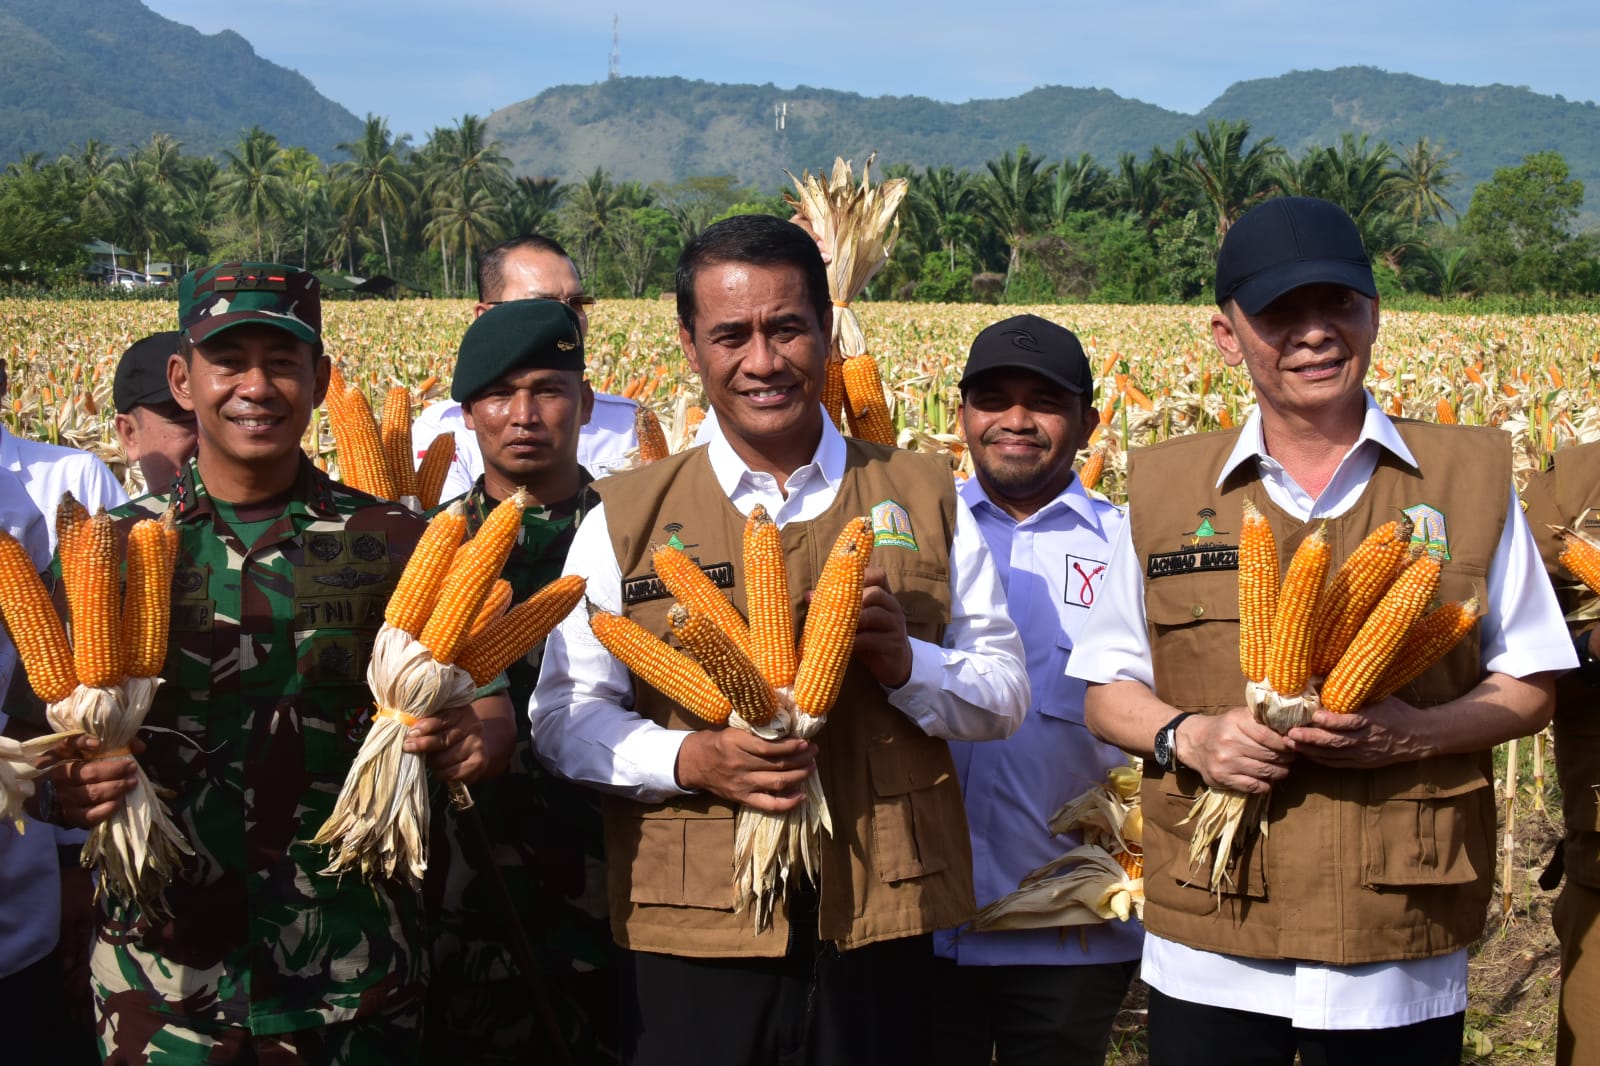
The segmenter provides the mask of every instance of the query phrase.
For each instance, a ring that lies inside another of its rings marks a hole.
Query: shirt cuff
[[[633,766],[632,778],[636,781],[635,799],[647,803],[660,802],[692,792],[679,784],[676,777],[676,765],[679,752],[690,731],[663,727],[643,731],[629,739],[627,756],[618,751],[617,757]]]
[[[930,735],[943,735],[941,720],[935,709],[938,695],[944,691],[944,664],[939,646],[914,638],[908,638],[912,654],[912,664],[908,680],[897,688],[884,688],[889,703]]]

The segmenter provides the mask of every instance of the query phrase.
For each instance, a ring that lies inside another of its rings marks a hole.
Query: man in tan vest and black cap
[[[1232,225],[1219,252],[1213,336],[1226,365],[1247,367],[1258,407],[1239,430],[1184,437],[1134,453],[1129,482],[1130,511],[1100,595],[1067,669],[1090,683],[1085,718],[1097,735],[1145,758],[1146,930],[1142,977],[1150,984],[1150,1055],[1153,1065],[1187,1064],[1322,1063],[1457,1063],[1466,1005],[1467,949],[1482,931],[1493,878],[1495,809],[1489,752],[1498,743],[1539,729],[1549,720],[1554,675],[1574,665],[1572,649],[1512,486],[1509,438],[1497,431],[1389,419],[1364,388],[1380,314],[1370,263],[1350,216],[1325,200],[1282,198],[1260,204]],[[1335,568],[1367,533],[1404,510],[1415,524],[1414,544],[1444,560],[1439,601],[1478,598],[1483,617],[1453,651],[1395,696],[1340,717],[1318,709],[1312,723],[1281,736],[1250,717],[1239,662],[1238,541],[1246,499],[1270,519],[1282,563],[1314,528],[1325,527]],[[1249,831],[1218,897],[1208,887],[1209,868],[1191,869],[1185,815],[1207,785],[1268,796],[1265,836]]]
[[[759,502],[781,527],[797,631],[828,548],[851,516],[872,514],[875,536],[853,656],[837,705],[816,740],[765,740],[734,729],[711,728],[631,675],[596,642],[580,607],[550,638],[531,714],[539,756],[560,773],[611,792],[606,815],[612,930],[622,947],[623,1061],[640,1064],[875,1063],[928,1061],[927,993],[932,931],[964,920],[974,910],[970,850],[961,796],[946,739],[1000,739],[1015,730],[1029,703],[1022,647],[981,533],[954,489],[948,468],[930,458],[843,439],[820,408],[832,313],[818,245],[798,227],[770,216],[739,216],[707,228],[685,248],[677,268],[680,341],[722,429],[707,445],[596,483],[603,501],[577,530],[565,569],[587,576],[589,599],[664,636],[671,600],[651,571],[651,545],[682,546],[745,608],[742,532],[746,514]],[[833,833],[821,839],[818,883],[793,878],[769,925],[759,932],[751,909],[737,910],[731,870],[738,807],[784,812],[799,804],[809,775],[818,774],[831,810]]]

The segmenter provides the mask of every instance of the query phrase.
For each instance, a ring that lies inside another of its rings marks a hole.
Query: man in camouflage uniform
[[[476,812],[459,813],[435,803],[436,849],[429,870],[429,895],[440,894],[424,1058],[479,1063],[523,1063],[548,1056],[552,1024],[559,1028],[574,1063],[615,1062],[615,975],[604,890],[602,820],[596,795],[541,770],[532,753],[527,708],[538,674],[542,645],[506,671],[518,734],[509,774],[475,788]],[[503,572],[518,603],[559,576],[572,536],[594,499],[589,474],[576,460],[579,431],[594,403],[585,375],[580,320],[559,300],[531,299],[496,304],[473,322],[461,343],[451,389],[484,456],[484,472],[463,497],[473,533],[495,505],[521,487],[531,496],[517,543]],[[541,991],[532,991],[525,970],[530,962],[514,940],[513,919],[531,946]]]
[[[322,352],[317,281],[309,273],[271,264],[231,263],[186,278],[180,293],[181,346],[168,371],[174,398],[196,416],[202,446],[169,495],[143,497],[116,512],[124,525],[175,505],[181,543],[175,574],[168,656],[139,758],[195,853],[165,892],[170,917],[144,913],[114,899],[104,902],[92,967],[103,1052],[111,1063],[416,1063],[425,961],[420,898],[404,884],[322,876],[329,855],[305,844],[329,814],[373,712],[364,674],[386,601],[424,526],[412,514],[328,480],[300,451],[300,439],[327,387],[330,365]],[[437,777],[470,782],[501,764],[509,751],[510,705],[501,695],[447,711],[414,726],[406,750],[427,755]],[[107,818],[132,785],[130,759],[108,757],[59,768],[52,777],[64,822],[87,827]]]

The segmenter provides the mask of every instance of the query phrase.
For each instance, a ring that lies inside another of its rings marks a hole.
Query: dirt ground
[[[1512,869],[1513,893],[1510,916],[1502,916],[1503,885],[1497,865],[1497,890],[1483,939],[1473,948],[1469,969],[1469,1003],[1462,1060],[1463,1064],[1546,1064],[1554,1061],[1560,976],[1558,946],[1550,924],[1550,912],[1558,891],[1542,891],[1536,883],[1559,837],[1559,799],[1554,793],[1554,768],[1550,766],[1544,813],[1534,805],[1532,785],[1525,779],[1520,786]],[[1114,1026],[1106,1066],[1143,1066],[1146,1062],[1146,987],[1136,979]]]

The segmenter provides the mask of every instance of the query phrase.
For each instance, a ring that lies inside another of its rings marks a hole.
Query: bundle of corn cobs
[[[850,304],[888,260],[898,236],[897,210],[910,185],[906,178],[895,178],[873,187],[868,179],[873,157],[868,156],[859,185],[853,185],[850,162],[836,157],[831,177],[805,172],[800,179],[789,173],[798,195],[785,194],[786,201],[807,221],[831,256],[827,269],[831,299],[834,304],[833,331],[823,403],[834,422],[855,437],[888,446],[896,444],[896,434],[888,411],[878,363],[870,354],[858,319]]]
[[[591,608],[590,625],[600,642],[635,674],[708,723],[741,729],[767,739],[811,738],[820,731],[837,698],[853,648],[861,608],[864,571],[873,546],[872,528],[865,516],[852,519],[835,540],[811,600],[799,650],[795,644],[791,602],[779,529],[759,504],[748,515],[743,544],[748,622],[691,558],[673,546],[655,550],[652,561],[657,575],[677,600],[668,613],[671,631],[685,651],[678,651],[628,618]],[[831,817],[816,773],[806,779],[806,800],[791,811],[777,814],[741,806],[737,817],[734,878],[738,910],[754,903],[756,932],[768,926],[773,907],[784,897],[791,875],[815,879],[818,869],[820,833],[832,833]]]
[[[1082,926],[1143,916],[1143,816],[1140,804],[1141,770],[1135,765],[1112,768],[1104,781],[1058,809],[1047,823],[1052,835],[1080,834],[1083,843],[1022,878],[1018,890],[986,906],[973,918],[972,929],[984,931]]]
[[[145,519],[133,524],[126,543],[126,595],[122,586],[122,559],[114,520],[103,512],[92,517],[70,494],[64,494],[56,513],[59,555],[72,641],[24,550],[14,540],[0,532],[0,608],[36,694],[47,704],[47,719],[58,734],[28,743],[33,746],[83,733],[101,742],[92,759],[133,759],[130,746],[139,731],[158,687],[167,644],[171,587],[179,538],[170,509],[161,520]],[[165,885],[177,869],[181,855],[193,853],[136,759],[136,783],[120,808],[91,831],[82,853],[83,863],[100,871],[97,889],[134,904],[147,914],[161,913]],[[6,813],[16,816],[8,797]]]
[[[333,811],[311,842],[332,847],[334,857],[324,872],[334,876],[358,867],[365,878],[392,877],[397,870],[418,884],[426,868],[429,820],[427,789],[421,758],[402,750],[410,727],[423,717],[472,702],[475,692],[540,641],[582,599],[583,579],[562,577],[509,610],[511,587],[499,575],[516,541],[527,496],[520,492],[496,506],[474,537],[463,543],[467,525],[465,508],[458,502],[434,517],[418,543],[389,602],[368,667],[367,680],[377,706],[376,718],[351,766]],[[471,805],[464,788],[451,789],[457,806]]]
[[[1280,584],[1278,554],[1270,523],[1248,499],[1244,503],[1239,552],[1240,662],[1246,681],[1246,703],[1256,719],[1281,733],[1310,722],[1317,709],[1346,714],[1388,697],[1419,676],[1471,630],[1479,613],[1476,599],[1447,603],[1428,611],[1440,581],[1441,561],[1412,542],[1412,522],[1407,516],[1387,523],[1367,535],[1326,584],[1331,552],[1322,526],[1301,541]],[[1198,869],[1215,843],[1209,886],[1219,892],[1241,827],[1252,825],[1264,834],[1267,797],[1207,788],[1186,818],[1196,822],[1190,849],[1191,865]]]
[[[1585,535],[1573,529],[1558,529],[1557,536],[1564,546],[1556,559],[1579,579],[1590,592],[1600,594],[1600,547]]]
[[[400,386],[390,387],[384,402],[381,426],[375,419],[369,400],[359,389],[347,385],[339,370],[334,366],[324,404],[337,446],[340,476],[343,483],[381,499],[397,501],[414,510],[430,510],[436,507],[456,449],[454,433],[443,433],[434,439],[418,466],[412,464],[411,392]]]

